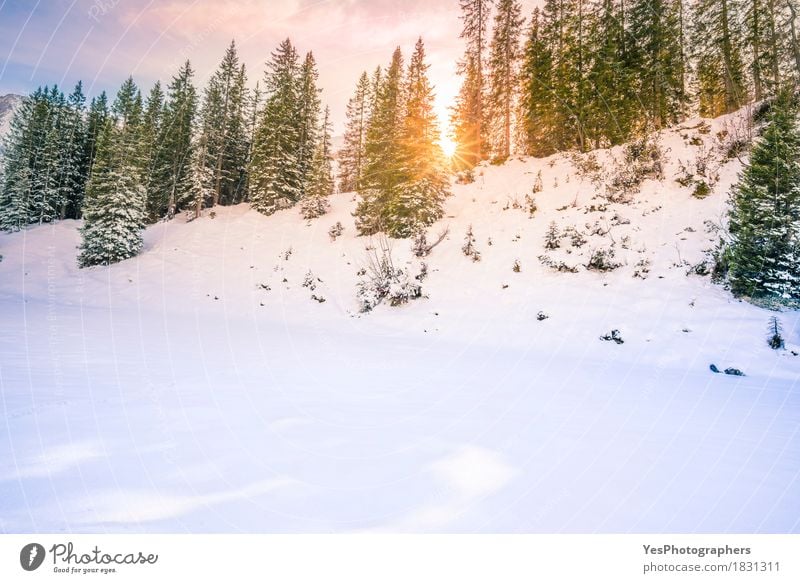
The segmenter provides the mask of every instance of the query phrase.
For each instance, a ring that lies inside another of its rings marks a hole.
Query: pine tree
[[[236,203],[250,200],[251,165],[253,160],[256,134],[257,129],[262,110],[263,94],[259,81],[257,82],[245,101],[246,121],[246,131],[245,162],[242,174],[242,186],[238,198],[232,202]]]
[[[97,150],[97,144],[101,132],[105,127],[110,115],[107,96],[104,90],[97,96],[92,99],[89,110],[87,124],[87,132],[85,150],[84,156],[88,170],[87,175],[87,180],[91,177]]]
[[[495,158],[505,160],[510,156],[512,143],[512,114],[515,108],[515,102],[518,85],[518,68],[520,56],[519,39],[524,20],[521,16],[521,9],[517,0],[498,0],[497,9],[494,21],[494,30],[490,48],[489,67],[489,84],[488,109],[490,140]]]
[[[392,192],[385,214],[385,231],[392,237],[410,237],[422,228],[430,225],[443,216],[442,204],[449,191],[449,181],[444,168],[443,154],[439,145],[439,128],[434,109],[434,94],[427,75],[429,66],[425,62],[425,51],[423,42],[420,37],[411,58],[405,82],[405,112],[400,139],[401,180]]]
[[[304,191],[305,191],[310,175],[317,146],[321,107],[320,92],[318,85],[318,72],[313,54],[308,52],[300,69],[299,78],[298,112],[299,130],[299,146],[298,159],[299,169]]]
[[[160,82],[156,82],[151,89],[145,102],[140,135],[140,154],[142,179],[145,190],[146,210],[146,217],[152,222],[163,216],[163,200],[159,189],[162,184],[158,179],[160,174],[156,171],[159,163],[160,141],[163,129],[165,97]]]
[[[740,28],[741,0],[697,0],[694,10],[694,42],[700,113],[706,116],[713,117],[734,111],[747,101],[747,93],[744,78],[742,51],[744,36]]]
[[[145,190],[141,183],[141,163],[138,157],[141,134],[141,97],[133,84],[130,79],[119,92],[114,104],[114,118],[107,120],[105,126],[101,128],[97,144],[95,167],[88,185],[84,210],[84,224],[81,230],[82,240],[78,261],[80,267],[112,264],[137,255],[142,247],[142,233],[145,222]]]
[[[725,256],[728,264],[731,288],[734,294],[753,298],[770,297],[789,302],[800,300],[800,134],[796,104],[789,90],[783,92],[771,106],[768,123],[762,139],[753,149],[749,162],[732,194],[729,221],[731,242]]]
[[[11,121],[9,133],[5,136],[2,177],[3,181],[0,193],[0,229],[7,231],[18,231],[29,224],[31,212],[32,167],[31,160],[32,152],[31,145],[34,134],[33,122],[34,116],[35,94],[24,99],[16,109]]]
[[[63,204],[59,218],[79,218],[86,185],[88,178],[88,161],[85,156],[87,136],[87,129],[85,115],[85,103],[86,99],[83,93],[82,83],[78,82],[70,96],[62,113],[61,130],[61,140],[60,183],[63,190]]]
[[[299,201],[303,194],[304,180],[300,162],[302,133],[300,110],[300,74],[297,54],[290,40],[286,38],[272,55],[266,77],[267,97],[256,132],[250,169],[250,204],[255,210],[268,215],[282,208],[290,207]]]
[[[459,72],[464,78],[453,116],[453,125],[458,146],[456,158],[463,166],[471,167],[485,158],[486,154],[484,145],[486,130],[484,126],[486,115],[484,99],[486,90],[485,69],[486,50],[488,45],[487,28],[492,0],[460,0],[461,16],[463,23],[461,37],[466,43],[465,55],[459,64]]]
[[[358,190],[361,185],[365,155],[366,135],[370,116],[371,94],[369,77],[365,71],[361,76],[357,85],[355,93],[348,102],[346,111],[347,121],[344,137],[344,145],[339,155],[339,182],[341,192],[348,192]]]
[[[681,22],[680,3],[673,0],[636,0],[629,9],[630,27],[629,31],[632,72],[637,81],[636,92],[643,107],[650,127],[657,130],[676,123],[680,120],[686,98],[683,85],[683,66],[680,42],[681,34]]]
[[[301,204],[301,213],[305,219],[316,218],[326,213],[329,206],[328,197],[333,193],[335,185],[333,174],[332,131],[329,108],[325,107],[323,120],[319,130],[319,139],[309,175],[305,195]]]
[[[209,176],[210,183],[204,186],[202,190],[212,192],[208,203],[212,206],[219,204],[229,204],[242,199],[244,194],[239,191],[243,188],[243,171],[246,165],[247,152],[246,91],[246,72],[244,66],[240,64],[235,45],[232,41],[219,67],[210,80],[204,94],[203,106],[200,116],[200,138],[204,144],[205,156],[201,162],[211,171],[197,169],[196,176]]]
[[[556,116],[557,105],[553,93],[553,55],[550,44],[546,40],[542,30],[542,15],[538,6],[533,12],[525,46],[523,60],[520,73],[519,131],[522,150],[528,154],[541,157],[547,156],[558,150],[560,143],[557,137]]]
[[[390,65],[380,77],[366,138],[364,174],[362,180],[362,187],[359,193],[360,199],[355,212],[357,231],[363,235],[375,234],[385,228],[387,209],[396,188],[403,178],[401,164],[401,137],[404,110],[403,61],[401,50],[398,46],[394,51]]]
[[[170,83],[160,131],[157,150],[154,156],[150,193],[153,197],[148,203],[148,208],[152,209],[151,221],[166,217],[171,218],[177,211],[193,204],[192,185],[193,135],[197,105],[196,91],[192,83],[194,72],[187,60]]]

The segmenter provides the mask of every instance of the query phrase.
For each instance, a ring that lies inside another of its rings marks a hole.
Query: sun
[[[443,152],[447,158],[451,158],[455,155],[457,148],[458,144],[454,140],[448,136],[442,135],[439,140],[440,146]]]

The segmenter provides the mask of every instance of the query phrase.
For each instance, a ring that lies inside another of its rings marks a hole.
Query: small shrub
[[[547,231],[545,235],[545,248],[549,250],[553,250],[560,247],[560,240],[562,235],[560,233],[557,225],[555,221],[552,221],[549,226]]]
[[[299,206],[302,217],[307,220],[317,218],[327,213],[330,207],[330,204],[327,198],[322,196],[308,196],[303,198]]]
[[[691,196],[698,199],[703,199],[710,195],[711,189],[707,182],[703,180],[695,180],[695,186]]]
[[[535,194],[541,192],[543,189],[543,182],[541,170],[538,171],[532,189],[532,193]]]
[[[412,252],[415,257],[421,258],[427,256],[429,253],[430,249],[428,245],[427,236],[425,230],[421,229],[415,234],[412,246]]]
[[[398,306],[422,297],[422,289],[417,279],[412,277],[406,269],[398,268],[394,266],[391,249],[387,241],[383,239],[380,243],[380,249],[372,248],[367,257],[368,265],[359,272],[363,277],[357,284],[356,295],[360,305],[360,312],[365,313],[371,311],[386,300],[392,306]]]
[[[603,272],[609,272],[621,267],[621,263],[614,261],[615,255],[615,251],[611,248],[605,249],[597,249],[593,251],[588,262],[585,267],[588,270]]]
[[[624,341],[619,330],[615,329],[610,332],[610,334],[606,334],[600,337],[601,340],[606,341],[612,341],[619,345],[624,344]]]
[[[657,141],[645,137],[634,141],[625,146],[622,161],[618,161],[612,171],[612,175],[607,187],[607,193],[610,201],[623,203],[629,201],[631,196],[638,191],[642,183],[647,179],[663,179],[663,173],[664,155]]]
[[[477,262],[481,260],[481,255],[479,251],[475,248],[475,239],[471,224],[467,230],[465,237],[465,242],[462,247],[462,251],[464,255],[471,258],[473,262]]]
[[[462,185],[474,183],[475,179],[475,175],[473,169],[468,169],[457,173],[455,178],[456,183]]]
[[[569,238],[571,245],[576,248],[580,248],[584,246],[587,242],[587,240],[583,233],[579,232],[574,226],[570,226],[565,228],[562,234],[562,238]]]
[[[768,330],[768,343],[769,347],[775,350],[783,349],[785,345],[785,342],[782,336],[782,327],[776,316],[772,316],[769,321]]]
[[[694,265],[688,270],[687,275],[697,275],[703,277],[709,275],[712,271],[711,267],[707,261],[704,260]]]
[[[563,261],[556,261],[547,255],[540,255],[538,258],[541,264],[557,272],[578,273],[579,270],[577,266],[572,266],[567,264]]]
[[[337,221],[335,225],[331,226],[328,232],[330,238],[333,243],[336,239],[343,234],[344,228],[341,222]]]
[[[528,213],[529,218],[534,218],[535,214],[538,209],[538,207],[533,196],[526,194],[525,199],[525,207]]]
[[[543,312],[544,311],[539,311],[537,315],[537,321],[543,321],[547,319],[549,319],[550,316]]]
[[[519,260],[515,260],[513,265],[512,267],[512,271],[516,273],[520,273],[521,271],[521,266]]]
[[[317,287],[317,283],[322,283],[322,280],[315,276],[310,269],[306,274],[302,283],[302,287],[307,288],[314,293]]]
[[[646,258],[642,258],[636,265],[635,264],[633,278],[647,279],[650,272],[651,264],[650,260]]]

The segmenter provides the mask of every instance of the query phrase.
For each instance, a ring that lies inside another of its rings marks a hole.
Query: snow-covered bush
[[[613,271],[621,266],[621,263],[614,261],[615,256],[615,252],[613,248],[607,248],[603,249],[595,249],[592,253],[588,262],[585,267],[588,270],[603,272]]]
[[[768,332],[768,344],[771,349],[778,350],[784,348],[785,342],[782,336],[782,327],[777,317],[773,316],[769,319]]]
[[[360,271],[362,278],[357,284],[357,290],[356,294],[362,313],[369,312],[386,300],[392,306],[398,306],[422,297],[422,289],[418,279],[410,275],[407,269],[395,267],[390,246],[387,240],[381,239],[379,248],[373,247],[368,251],[366,267]]]
[[[535,194],[541,192],[543,189],[543,182],[541,170],[538,171],[532,189],[532,193]]]
[[[307,288],[312,292],[316,290],[317,284],[322,282],[322,280],[316,277],[310,269],[306,274],[302,283],[302,287]]]
[[[474,183],[475,179],[475,175],[473,169],[468,169],[459,172],[456,174],[455,179],[456,184],[464,185]]]
[[[433,243],[428,243],[427,234],[424,229],[419,229],[415,235],[412,245],[412,252],[414,256],[420,258],[428,256],[434,248],[444,240],[449,232],[449,227],[441,232]]]
[[[634,269],[633,278],[647,279],[650,272],[651,264],[650,260],[646,258],[642,258],[635,266]]]
[[[475,247],[475,237],[473,233],[472,226],[470,225],[467,230],[465,237],[465,242],[462,247],[462,251],[464,255],[471,258],[473,262],[477,262],[481,260],[481,254]]]
[[[563,261],[556,261],[547,255],[542,254],[538,258],[541,264],[557,272],[578,273],[579,270],[577,266],[568,265]]]
[[[576,248],[579,248],[583,246],[588,242],[584,234],[576,229],[574,226],[567,226],[563,231],[561,237],[569,239],[572,246]]]
[[[426,231],[423,229],[421,229],[415,234],[412,246],[412,252],[414,256],[419,258],[427,256],[430,250],[428,244]]]
[[[618,344],[624,344],[624,341],[619,330],[615,329],[610,332],[610,334],[606,334],[600,337],[601,340],[606,341],[612,341]]]
[[[598,161],[595,153],[591,152],[586,154],[576,153],[573,155],[571,160],[579,177],[590,180],[592,182],[599,183],[602,177],[602,168]]]
[[[526,194],[525,197],[525,208],[528,212],[529,218],[533,218],[538,209],[538,206],[533,196]]]
[[[308,196],[303,198],[299,206],[302,217],[307,220],[317,218],[327,213],[330,207],[330,204],[327,198],[322,196]]]
[[[336,240],[340,236],[343,234],[344,228],[341,222],[337,221],[328,231],[328,234],[332,242]]]
[[[622,160],[616,162],[606,186],[607,197],[612,202],[628,202],[633,194],[635,194],[646,179],[663,180],[664,154],[657,140],[652,138],[645,137],[634,141],[625,146]]]
[[[691,196],[698,199],[703,199],[707,197],[711,192],[711,188],[705,180],[695,180],[695,186]]]
[[[560,240],[562,236],[555,221],[552,221],[549,226],[547,231],[545,235],[545,248],[549,250],[554,250],[560,247]]]

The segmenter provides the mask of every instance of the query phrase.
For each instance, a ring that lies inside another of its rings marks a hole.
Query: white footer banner
[[[286,582],[409,583],[530,582],[611,582],[618,583],[646,581],[800,582],[800,535],[55,535],[1,535],[0,540],[0,582],[72,581],[157,582],[163,581]]]

